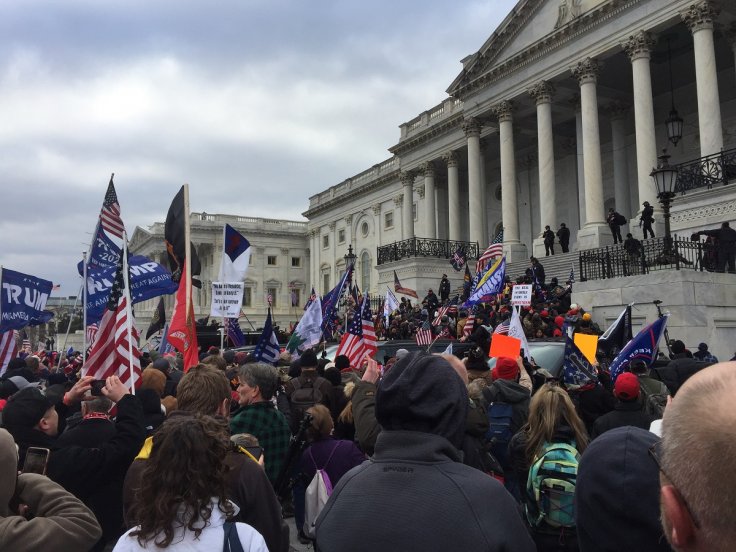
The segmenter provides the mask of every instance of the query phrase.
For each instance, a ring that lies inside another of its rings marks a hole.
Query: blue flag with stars
[[[280,346],[273,329],[271,311],[269,308],[263,331],[256,345],[253,355],[256,360],[274,364],[278,361],[280,353]]]
[[[564,356],[563,375],[563,381],[568,389],[575,389],[590,383],[595,383],[598,381],[596,369],[587,359],[574,342],[573,337],[567,336]]]

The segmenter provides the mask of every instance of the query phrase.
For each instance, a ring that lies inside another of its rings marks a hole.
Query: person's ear
[[[674,547],[681,549],[685,549],[693,540],[695,536],[695,527],[691,516],[678,491],[671,485],[666,485],[661,488],[661,505],[662,515],[665,521],[665,529],[669,532],[668,539]]]
[[[218,406],[217,415],[224,417],[229,417],[230,411],[230,398],[225,398]]]

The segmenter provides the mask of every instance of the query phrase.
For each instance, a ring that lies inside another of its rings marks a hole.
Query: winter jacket
[[[145,546],[139,544],[136,536],[131,536],[132,529],[122,536],[112,552],[131,552],[143,550],[164,550],[168,552],[184,552],[199,551],[206,552],[223,550],[225,515],[217,508],[217,503],[213,500],[211,516],[199,536],[195,538],[195,533],[186,529],[183,520],[175,524],[175,532],[173,541],[166,549],[160,549],[150,541],[146,541]],[[245,552],[270,552],[262,536],[252,527],[246,524],[237,522],[236,525],[238,538]]]
[[[35,550],[46,552],[66,552],[70,550],[88,551],[97,541],[101,535],[100,527],[91,511],[77,498],[47,477],[36,474],[27,474],[17,475],[17,455],[12,436],[6,431],[0,428],[0,550],[14,551]],[[15,496],[21,504],[29,505],[29,511],[34,516],[30,519],[19,515],[9,507],[9,502]]]
[[[639,400],[629,401],[623,401],[617,400],[616,405],[613,411],[598,418],[594,424],[593,430],[591,438],[594,438],[609,430],[619,427],[628,426],[633,426],[648,430],[654,418],[643,411],[643,406]]]
[[[486,411],[491,402],[500,402],[512,405],[512,423],[511,430],[512,434],[517,433],[526,422],[528,417],[529,409],[529,404],[531,396],[529,389],[514,381],[504,380],[496,380],[489,386],[483,390],[484,408]]]
[[[240,509],[234,520],[246,523],[256,529],[264,537],[270,552],[287,552],[289,548],[289,527],[282,519],[281,507],[273,489],[262,467],[243,453],[231,451],[227,454],[225,461],[229,468],[226,478],[226,490],[228,498]],[[153,438],[149,438],[138,456],[129,469],[125,479],[123,494],[123,499],[126,527],[130,528],[136,525],[134,499],[141,482],[146,461],[150,453]]]
[[[361,449],[368,455],[372,455],[374,450],[376,440],[381,430],[380,426],[377,422],[375,416],[375,403],[376,385],[369,382],[361,381],[356,386],[352,396],[353,410],[353,414],[355,429],[355,435]]]
[[[324,469],[328,476],[333,487],[337,484],[340,479],[351,469],[365,461],[366,457],[352,441],[337,440],[330,437],[313,442],[302,454],[300,464],[300,471],[307,485],[316,474],[316,469]]]
[[[709,363],[685,356],[685,353],[680,353],[664,367],[656,369],[659,378],[668,388],[674,398],[679,389],[691,376],[710,365]]]
[[[497,551],[533,552],[535,547],[519,515],[515,502],[498,481],[479,471],[459,463],[459,451],[446,439],[438,435],[413,431],[383,431],[377,438],[374,458],[350,471],[341,479],[319,517],[316,525],[317,549],[323,552],[394,550],[461,550],[465,552]]]

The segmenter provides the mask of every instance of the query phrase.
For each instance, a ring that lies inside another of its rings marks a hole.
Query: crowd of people
[[[736,369],[732,363],[719,364],[703,343],[691,354],[680,340],[672,341],[670,363],[655,370],[639,360],[613,381],[602,363],[597,368],[597,383],[568,387],[547,369],[523,358],[497,358],[491,370],[488,360],[489,331],[480,322],[466,338],[470,346],[463,358],[399,349],[392,357],[352,364],[346,355],[331,360],[310,349],[295,358],[283,352],[276,366],[255,361],[248,353],[211,349],[201,355],[201,363],[184,373],[181,358],[144,355],[141,386],[132,393],[115,375],[100,383],[80,375],[78,359],[71,355],[64,370],[50,369],[33,356],[13,359],[0,382],[0,471],[0,548],[11,550],[220,550],[288,551],[290,536],[286,519],[293,516],[299,540],[325,552],[351,550],[728,550],[736,529],[724,516],[736,491],[729,468],[713,466],[714,455],[731,451],[731,397],[736,388]],[[575,331],[599,332],[580,307],[568,305],[545,286],[523,320],[530,334],[559,331],[558,317],[575,324]],[[490,325],[504,321],[504,298],[475,314]]]

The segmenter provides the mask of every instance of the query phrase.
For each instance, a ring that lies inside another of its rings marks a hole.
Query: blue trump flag
[[[619,374],[623,372],[630,362],[635,359],[642,360],[649,366],[653,363],[657,356],[659,338],[663,335],[670,314],[666,314],[654,322],[646,326],[630,341],[626,345],[615,358],[610,366],[610,372],[611,378],[614,383]]]
[[[88,257],[88,271],[97,269],[112,268],[114,269],[117,265],[122,252],[120,247],[111,240],[103,229],[101,225],[98,225],[97,232]],[[78,262],[78,273],[83,276],[83,261]]]
[[[470,306],[490,300],[493,296],[502,292],[505,285],[505,265],[506,267],[505,257],[502,257],[494,263],[480,279],[468,299],[463,306]]]
[[[53,313],[45,310],[46,302],[52,290],[53,282],[8,269],[2,269],[2,275],[0,293],[0,332],[11,330],[17,330],[27,326],[33,326],[46,323],[53,317]]]
[[[353,269],[353,265],[350,264],[341,279],[337,286],[322,298],[322,331],[325,336],[331,336],[334,324],[334,314],[338,306],[347,282],[351,281]]]
[[[563,381],[568,389],[575,389],[590,383],[598,382],[596,369],[587,359],[574,342],[573,337],[567,336],[564,355],[563,374]]]
[[[175,293],[178,287],[176,283],[172,281],[170,272],[162,266],[143,256],[137,255],[129,258],[131,300],[133,304],[162,295]],[[88,269],[87,276],[87,325],[101,321],[114,282],[116,267],[93,269]]]
[[[229,339],[233,347],[241,347],[245,345],[246,339],[241,329],[237,318],[225,318],[225,329],[227,338]]]
[[[263,331],[258,341],[255,349],[253,353],[254,358],[260,361],[274,364],[278,361],[280,353],[280,346],[277,338],[273,330],[271,312],[269,309]]]

